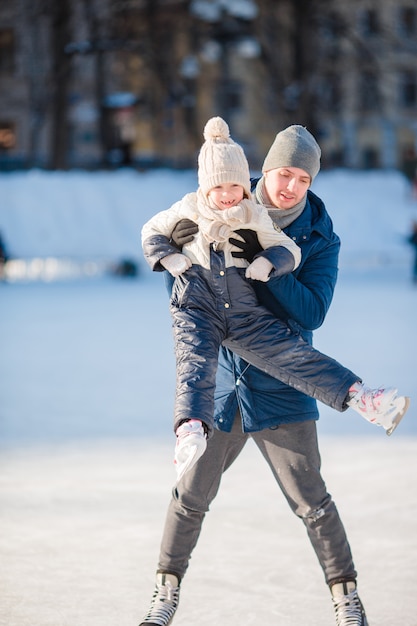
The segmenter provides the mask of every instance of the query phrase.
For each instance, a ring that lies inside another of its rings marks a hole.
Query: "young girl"
[[[368,389],[362,385],[360,377],[329,357],[317,351],[258,303],[250,280],[264,281],[292,272],[300,262],[299,248],[281,231],[276,230],[265,208],[251,201],[249,167],[242,148],[230,139],[228,125],[220,118],[211,118],[204,129],[205,144],[201,148],[198,160],[199,189],[195,192],[188,194],[168,210],[160,212],[145,224],[142,230],[142,243],[145,257],[154,272],[166,269],[175,277],[170,304],[174,332],[177,377],[174,428],[177,436],[176,461],[178,481],[205,451],[206,439],[212,431],[215,381],[219,348],[222,343],[260,369],[339,411],[352,407],[368,420],[384,427],[388,434],[392,433],[408,407],[408,399],[397,395],[397,390],[392,388]],[[228,238],[243,228],[256,231],[263,249],[251,263],[231,255],[234,249]],[[198,231],[191,242],[184,245],[181,254],[170,241],[170,236],[177,222],[186,217],[198,224]]]

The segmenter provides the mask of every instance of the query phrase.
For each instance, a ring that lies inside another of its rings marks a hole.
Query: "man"
[[[357,575],[345,531],[336,508],[321,476],[316,427],[318,416],[316,401],[255,368],[225,348],[221,348],[217,379],[214,435],[208,440],[206,452],[176,486],[169,506],[161,544],[155,591],[149,611],[140,626],[167,626],[172,620],[178,605],[181,582],[186,572],[191,554],[197,542],[205,515],[218,490],[222,474],[234,462],[250,436],[262,452],[293,512],[302,520],[331,592],[337,626],[367,626],[368,622],[356,588]],[[340,243],[323,203],[309,188],[320,168],[321,151],[313,136],[302,126],[294,125],[278,133],[264,161],[261,177],[254,188],[255,200],[266,206],[273,221],[302,248],[302,262],[293,273],[262,283],[254,283],[260,303],[267,307],[295,333],[312,343],[312,331],[322,324],[331,302],[337,277],[337,266]],[[232,240],[242,251],[234,253],[251,261],[260,248],[253,233],[241,231],[244,242]],[[180,247],[196,233],[194,225],[188,221],[175,229],[172,238]]]

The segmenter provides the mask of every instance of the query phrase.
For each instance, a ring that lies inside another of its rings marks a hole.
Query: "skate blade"
[[[398,412],[393,421],[393,423],[391,427],[385,433],[389,436],[392,434],[399,424],[407,411],[410,405],[410,398],[408,397],[404,397],[405,402],[403,408]]]

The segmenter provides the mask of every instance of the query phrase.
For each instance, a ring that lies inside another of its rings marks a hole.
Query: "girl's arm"
[[[185,216],[183,213],[183,204],[181,200],[167,210],[159,212],[144,224],[141,233],[142,246],[144,257],[153,271],[164,271],[165,268],[160,263],[161,259],[173,254],[178,254],[178,248],[170,241],[172,232],[176,224]]]

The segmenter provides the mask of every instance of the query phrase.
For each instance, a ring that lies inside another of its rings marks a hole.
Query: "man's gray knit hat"
[[[306,128],[300,125],[292,125],[277,134],[275,139],[266,157],[262,167],[262,172],[282,167],[297,167],[302,169],[308,173],[313,181],[320,169],[320,164],[321,150],[314,137]]]

